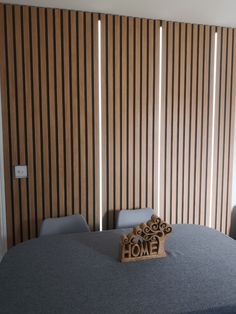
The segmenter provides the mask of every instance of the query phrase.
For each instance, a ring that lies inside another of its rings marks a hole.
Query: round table
[[[195,225],[174,225],[172,233],[166,241],[167,257],[163,258],[137,262],[121,263],[119,259],[119,243],[121,235],[131,230],[129,229],[113,230],[100,232],[47,236],[25,242],[9,250],[0,265],[0,313],[45,313],[104,313],[213,313],[236,313],[236,241],[212,229]]]

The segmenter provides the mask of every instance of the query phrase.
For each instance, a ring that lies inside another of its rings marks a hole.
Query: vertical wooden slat
[[[196,144],[196,136],[197,114],[197,102],[196,104],[197,98],[197,88],[198,80],[197,76],[198,64],[198,53],[199,37],[198,26],[194,24],[193,29],[193,44],[192,67],[192,79],[191,94],[192,92],[191,99],[191,128],[190,133],[191,131],[190,138],[191,143],[190,150],[190,172],[189,179],[190,177],[189,188],[189,223],[194,223],[195,209],[194,197],[195,191],[195,176],[196,174],[195,169],[196,157],[195,159],[196,148],[195,150]]]
[[[114,133],[115,131],[114,138],[115,143],[114,146],[115,179],[114,177],[115,183],[115,204],[114,209],[117,210],[121,209],[120,198],[121,183],[120,180],[120,125],[121,121],[120,102],[120,74],[121,76],[120,69],[120,17],[115,15],[114,28],[114,32],[115,36],[113,40],[114,40],[114,58],[115,66],[114,73],[115,71],[114,80],[114,116],[115,118]],[[113,217],[115,221],[115,216],[113,216]]]
[[[134,161],[135,165],[134,172],[134,208],[140,208],[140,126],[141,122],[140,117],[140,91],[141,83],[140,70],[141,60],[140,56],[141,48],[141,35],[140,37],[141,31],[141,19],[135,19],[135,84],[134,115],[135,113],[134,119],[134,123],[135,127],[134,134],[135,139],[134,148]]]
[[[209,94],[210,89],[213,83],[212,76],[209,77],[209,70],[211,66],[210,57],[211,57],[210,44],[210,27],[206,26],[204,30],[205,33],[204,38],[204,48],[203,55],[204,59],[203,68],[203,78],[202,85],[203,83],[202,97],[201,95],[202,101],[202,134],[201,153],[201,157],[200,180],[199,203],[199,223],[205,226],[206,208],[207,189],[206,174],[207,167],[208,165],[207,160],[208,148],[211,143],[209,136],[209,106],[208,102]]]
[[[167,41],[168,39],[167,45],[168,43],[167,60],[168,64],[167,77],[166,83],[167,93],[166,104],[167,116],[166,121],[167,125],[166,150],[166,167],[165,171],[166,181],[166,195],[165,193],[166,201],[165,216],[165,220],[170,223],[172,218],[171,204],[172,202],[172,190],[171,186],[172,176],[171,178],[172,172],[172,146],[173,122],[172,117],[173,95],[172,97],[173,79],[172,77],[173,73],[173,23],[168,21],[168,36]]]
[[[202,104],[203,103],[202,99],[203,89],[202,91],[203,83],[203,62],[204,62],[203,58],[204,54],[203,55],[204,41],[204,26],[200,24],[198,31],[199,32],[198,37],[198,52],[197,56],[198,60],[197,62],[198,66],[197,70],[196,103],[196,126],[195,130],[196,134],[195,143],[195,157],[194,182],[194,201],[193,205],[194,211],[194,215],[193,219],[194,223],[199,224],[200,220],[200,195],[201,173],[200,175],[202,160],[201,152],[202,148],[202,118],[203,112],[202,114],[203,109]]]
[[[179,31],[180,39],[180,51],[179,60],[180,60],[179,69],[179,115],[178,113],[179,118],[178,143],[177,141],[178,149],[178,157],[177,155],[178,163],[178,176],[177,199],[177,223],[183,223],[183,205],[184,199],[183,201],[184,181],[184,169],[185,165],[184,160],[184,152],[185,128],[185,88],[186,80],[185,82],[186,76],[186,43],[187,45],[186,36],[186,24],[182,23],[181,22]]]
[[[50,199],[51,195],[49,177],[50,179],[49,170],[49,144],[48,109],[47,81],[47,71],[46,56],[46,52],[47,46],[46,48],[45,25],[45,9],[40,7],[39,12],[39,45],[40,51],[39,49],[40,62],[39,60],[40,83],[41,91],[40,89],[41,96],[40,101],[41,99],[40,109],[41,107],[41,125],[42,147],[41,145],[42,153],[42,162],[43,184],[43,191],[42,196],[44,204],[44,210],[43,217],[46,218],[50,217]]]
[[[121,154],[122,162],[122,180],[121,184],[122,184],[121,188],[122,194],[122,209],[126,209],[127,207],[127,174],[128,170],[127,165],[127,107],[127,61],[128,57],[127,52],[127,19],[126,17],[122,17],[122,26],[122,30],[121,34],[122,38],[121,42],[122,46],[121,62],[122,68],[121,67],[122,72],[121,77],[122,85],[121,83],[122,93],[122,104],[121,108],[122,114],[121,118],[122,128],[121,127],[122,133],[122,156]],[[102,81],[103,85],[104,85],[105,81]]]
[[[86,127],[87,140],[86,144],[87,152],[87,191],[88,195],[87,206],[87,211],[88,213],[87,220],[91,227],[93,226],[93,192],[94,188],[93,183],[93,141],[92,137],[93,135],[92,112],[92,53],[92,37],[91,39],[92,31],[92,23],[91,14],[87,13],[85,15],[85,22],[86,34],[85,32],[86,40],[86,49],[85,53],[86,65],[85,73],[86,80],[85,84],[86,84]]]
[[[65,157],[64,161],[65,165],[65,185],[66,195],[65,210],[66,214],[71,215],[72,213],[72,170],[71,165],[72,161],[71,150],[71,115],[70,92],[70,86],[71,82],[70,81],[69,52],[69,14],[66,9],[63,13],[62,21],[63,25],[62,35],[63,45],[63,63],[62,61],[63,67],[63,96],[64,94],[63,105],[64,127],[65,140],[64,145],[65,143]]]
[[[63,118],[63,106],[62,83],[62,53],[61,30],[61,14],[60,10],[55,10],[55,59],[56,65],[55,63],[56,73],[56,91],[57,113],[57,143],[58,149],[57,147],[58,165],[58,188],[59,216],[65,216],[65,192],[64,179],[65,175],[64,166],[64,153],[63,149],[64,145],[64,135],[63,131],[64,127]]]
[[[58,213],[58,203],[57,184],[58,180],[57,171],[58,167],[57,154],[57,146],[56,139],[57,125],[57,121],[56,112],[57,108],[55,100],[56,100],[56,92],[55,71],[54,48],[55,41],[54,32],[54,13],[52,9],[48,9],[46,13],[47,15],[47,36],[48,58],[48,79],[49,113],[49,130],[50,137],[49,141],[50,141],[49,147],[50,157],[49,155],[50,166],[51,188],[50,187],[51,195],[51,213],[52,217],[57,217]]]
[[[70,44],[69,48],[71,52],[70,65],[71,94],[71,129],[72,135],[71,133],[72,147],[72,179],[73,183],[72,184],[73,189],[72,192],[72,213],[80,213],[80,201],[79,178],[80,174],[79,169],[79,135],[78,112],[79,103],[78,96],[78,75],[77,77],[78,72],[77,47],[77,17],[75,11],[71,11],[70,13]]]
[[[108,97],[107,101],[108,101],[107,105],[108,123],[108,177],[108,182],[109,190],[108,195],[109,203],[108,201],[109,219],[109,228],[113,228],[113,211],[115,207],[114,198],[114,158],[114,93],[114,65],[115,67],[113,55],[114,53],[113,48],[114,50],[114,44],[113,39],[114,41],[113,33],[114,35],[113,26],[114,28],[113,16],[109,15],[107,19],[108,19],[107,23],[108,49],[107,54],[108,52],[108,59],[107,57],[108,63],[107,67],[108,75]]]
[[[133,164],[134,156],[134,145],[133,141],[134,137],[134,118],[133,114],[134,110],[134,18],[128,18],[128,37],[129,35],[128,44],[128,88],[129,86],[128,95],[128,126],[127,124],[128,130],[128,148],[127,146],[128,152],[128,208],[134,208],[134,202],[133,204],[134,199],[133,195],[134,189],[134,180],[133,182],[134,174]]]
[[[147,78],[148,80],[147,71],[148,66],[147,59],[147,21],[146,19],[142,19],[142,52],[141,50],[142,56],[142,75],[141,94],[142,92],[141,101],[141,156],[141,180],[140,178],[141,184],[141,208],[147,207],[146,206],[146,179],[147,153],[146,154],[147,148],[147,107]]]
[[[193,27],[191,24],[187,24],[186,29],[186,37],[187,41],[186,46],[186,72],[185,95],[185,120],[184,122],[185,126],[184,149],[184,170],[183,174],[184,186],[183,199],[184,197],[183,219],[183,223],[188,223],[189,219],[189,185],[190,171],[189,167],[190,163],[190,142],[191,136],[190,138],[191,122],[191,87],[192,65],[192,54],[193,40],[192,33]]]
[[[87,219],[87,194],[86,185],[86,162],[87,164],[86,155],[86,132],[85,127],[86,129],[85,114],[85,86],[84,73],[85,69],[84,58],[84,14],[82,13],[78,13],[78,35],[79,47],[78,51],[79,69],[79,104],[80,102],[79,111],[79,115],[80,121],[79,119],[80,129],[80,180],[81,202],[81,214]]]
[[[159,109],[159,92],[160,94],[159,86],[159,82],[160,78],[159,73],[160,60],[159,62],[160,54],[160,21],[154,21],[154,54],[153,58],[154,62],[154,82],[153,93],[154,97],[153,102],[153,155],[153,171],[152,169],[153,177],[153,207],[156,213],[158,213],[160,209],[158,204],[159,198],[159,177],[160,175],[158,165],[159,167]]]

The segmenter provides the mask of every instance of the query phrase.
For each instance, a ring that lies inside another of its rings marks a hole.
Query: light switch
[[[20,178],[27,178],[27,166],[25,165],[18,165],[14,167],[15,173],[15,178],[19,179]]]

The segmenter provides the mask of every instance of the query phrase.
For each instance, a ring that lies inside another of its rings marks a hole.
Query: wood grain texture
[[[79,99],[78,86],[78,70],[77,49],[78,45],[77,30],[77,16],[75,11],[71,11],[69,17],[70,29],[69,48],[71,52],[70,61],[70,78],[71,86],[70,84],[71,92],[70,94],[71,98],[71,141],[72,163],[72,187],[73,185],[72,194],[72,213],[79,213],[80,209],[80,188],[79,179],[80,175],[79,162],[79,120],[78,103]]]
[[[22,48],[22,34],[21,11],[21,7],[17,6],[14,9],[14,25],[15,49],[17,49],[17,52],[15,56],[16,90],[17,88],[16,97],[17,109],[18,117],[17,128],[18,136],[19,164],[27,164],[26,156],[25,137],[26,134],[25,123],[24,96],[25,98],[24,89],[24,85],[23,52],[21,48],[18,52],[17,46]],[[28,195],[26,179],[22,179],[19,185],[20,193],[20,209],[22,229],[22,237],[23,241],[28,240],[28,205],[27,201]]]
[[[151,207],[168,223],[194,223],[213,227],[225,233],[229,232],[230,226],[232,187],[233,146],[235,122],[236,36],[234,29],[91,13],[0,4],[0,61],[5,175],[8,239],[9,246],[37,236],[43,219],[81,213],[87,220],[92,230],[99,230],[100,208],[100,188],[99,155],[102,150],[102,212],[104,229],[114,228],[116,210]],[[102,99],[101,109],[102,117],[102,146],[99,148],[98,55],[98,23],[101,19],[101,45],[102,71],[101,75]],[[28,164],[28,178],[20,180],[14,179],[14,167],[18,164]],[[215,96],[213,89],[215,31],[218,35]],[[160,27],[162,27],[162,59],[160,65]]]
[[[10,5],[0,5],[1,18],[1,85],[4,121],[4,156],[5,160],[8,243],[9,247],[20,242],[37,236],[43,219],[50,217],[55,217],[81,213],[85,216],[92,230],[99,229],[99,187],[98,112],[98,14],[80,13],[73,11]],[[13,167],[19,164],[28,166],[28,178],[19,180],[14,178]]]
[[[122,16],[121,21],[121,43],[122,47],[121,58],[121,119],[121,147],[122,152],[121,155],[121,166],[122,170],[121,175],[122,179],[121,180],[121,208],[126,209],[127,207],[127,166],[128,168],[127,159],[127,103],[127,65],[127,18]]]
[[[182,209],[183,214],[182,223],[188,223],[189,219],[189,185],[190,173],[189,169],[190,161],[190,133],[191,125],[190,121],[191,115],[191,85],[192,63],[192,43],[193,45],[192,36],[192,25],[187,23],[186,28],[186,39],[187,37],[186,49],[184,53],[186,59],[185,63],[185,67],[186,79],[184,89],[185,99],[184,104],[185,102],[184,121],[184,153],[183,176],[183,211]]]
[[[154,48],[153,57],[154,66],[153,89],[153,168],[152,172],[153,178],[153,207],[157,215],[159,208],[159,192],[160,194],[159,185],[159,178],[160,174],[159,163],[159,121],[160,117],[159,96],[159,90],[160,78],[159,74],[160,68],[160,21],[155,21],[154,26],[154,37],[153,50]]]
[[[228,235],[230,233],[231,225],[233,222],[231,221],[232,215],[231,216],[232,210],[232,206],[231,202],[233,190],[232,192],[232,176],[233,172],[234,144],[235,143],[234,138],[235,122],[236,124],[235,118],[235,114],[236,106],[235,102],[236,94],[236,90],[235,86],[236,82],[236,33],[235,29],[233,29],[232,34],[232,55],[231,53],[232,58],[231,65],[232,65],[231,74],[231,82],[230,105],[230,121],[229,128],[230,126],[229,136],[228,141],[229,139],[229,146],[228,163],[227,176],[228,174],[227,183],[227,199],[226,204],[227,216],[225,224],[225,231]]]
[[[6,8],[6,51],[8,59],[8,65],[7,63],[8,71],[8,86],[9,104],[8,102],[9,110],[9,121],[11,149],[11,154],[10,158],[11,162],[11,166],[18,164],[19,160],[19,153],[18,148],[19,136],[18,113],[18,102],[16,70],[16,62],[15,39],[15,32],[14,7],[7,5]],[[22,241],[22,225],[21,206],[20,189],[20,185],[18,181],[14,179],[13,174],[12,175],[11,181],[13,193],[12,197],[13,205],[14,225],[15,225],[14,229],[15,233],[14,236],[14,240],[16,244]]]
[[[161,203],[164,208],[164,219],[171,223],[191,223],[209,225],[210,190],[211,186],[210,173],[211,166],[212,126],[212,111],[214,52],[214,27],[169,22],[163,24],[163,59],[164,73],[162,77],[162,125],[161,129],[162,135],[162,156],[161,189]]]
[[[141,20],[136,18],[135,23],[135,88],[134,111],[134,130],[135,128],[134,135],[134,144],[135,148],[134,157],[134,207],[137,208],[140,204],[140,147],[141,113],[140,99],[141,81],[141,35]]]
[[[148,94],[147,85],[148,75],[147,71],[148,67],[147,54],[148,54],[147,47],[148,47],[147,42],[147,20],[143,19],[142,22],[141,32],[142,40],[141,47],[142,61],[141,68],[142,66],[141,78],[142,76],[141,91],[141,122],[142,120],[141,129],[141,135],[140,133],[141,141],[141,146],[140,150],[141,158],[141,176],[140,180],[141,186],[140,195],[141,193],[140,208],[144,208],[146,204],[146,178],[147,170],[146,172],[147,160],[147,92]]]
[[[127,59],[128,65],[128,94],[127,92],[128,100],[128,120],[127,118],[128,138],[127,148],[128,152],[128,175],[127,173],[128,179],[128,208],[134,208],[134,153],[135,155],[134,148],[134,125],[135,121],[134,112],[134,100],[135,90],[134,81],[135,77],[134,76],[135,63],[134,30],[135,32],[134,24],[135,20],[131,16],[128,20],[128,61]],[[145,50],[147,47],[145,45]]]
[[[231,202],[232,196],[232,164],[233,134],[235,127],[235,49],[235,30],[225,28],[217,27],[218,38],[217,61],[216,92],[215,118],[214,121],[215,125],[214,134],[213,183],[212,204],[212,227],[224,233],[230,234],[229,233],[231,222],[231,216],[232,206]]]
[[[65,191],[64,180],[61,179],[65,177],[64,154],[63,148],[64,146],[64,135],[63,128],[64,130],[63,119],[63,110],[62,77],[62,53],[61,30],[61,14],[60,10],[55,10],[54,17],[54,32],[55,40],[54,38],[55,44],[55,67],[56,89],[56,97],[57,111],[56,109],[57,132],[56,136],[57,140],[57,156],[58,162],[57,166],[58,178],[57,186],[58,190],[58,216],[65,216]]]
[[[57,190],[58,174],[57,169],[58,169],[57,146],[57,121],[56,116],[57,112],[56,99],[56,91],[55,66],[54,49],[55,45],[54,22],[54,10],[50,9],[46,11],[47,17],[47,41],[48,53],[47,57],[48,67],[48,95],[49,125],[49,153],[50,183],[51,199],[50,209],[50,213],[52,217],[58,217],[58,209],[59,205],[58,200],[58,188]]]
[[[27,145],[26,149],[27,153],[28,175],[27,185],[28,193],[28,212],[29,210],[28,223],[30,236],[28,237],[32,238],[36,236],[36,226],[37,222],[35,212],[35,203],[36,199],[35,190],[35,181],[36,179],[34,175],[35,171],[35,165],[34,160],[35,160],[33,147],[34,139],[33,121],[32,117],[33,113],[33,108],[32,93],[33,95],[32,86],[32,74],[31,70],[32,62],[31,46],[30,31],[30,23],[29,19],[30,13],[30,9],[27,7],[23,7],[23,40],[24,62],[24,67],[25,81],[24,85],[25,101],[28,105],[25,111],[26,117],[26,139]]]
[[[158,181],[153,172],[158,173],[158,151],[159,95],[159,44],[160,22],[143,19],[122,17],[107,15],[101,15],[102,41],[102,153],[103,207],[103,228],[111,228],[115,227],[115,210],[145,207],[150,207],[157,206]]]
[[[184,186],[184,151],[185,129],[185,98],[186,70],[186,59],[187,57],[185,53],[187,43],[186,39],[187,35],[186,29],[187,31],[187,24],[181,23],[179,27],[179,33],[180,39],[179,46],[180,50],[179,55],[179,85],[178,83],[179,89],[179,101],[178,122],[179,126],[178,130],[177,143],[177,151],[178,157],[177,155],[178,161],[177,165],[178,173],[178,185],[176,188],[177,198],[176,209],[177,207],[176,216],[176,223],[183,223],[183,204],[184,200],[183,196]]]

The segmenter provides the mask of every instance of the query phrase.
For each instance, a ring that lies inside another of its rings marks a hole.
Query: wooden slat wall
[[[232,177],[233,155],[234,132],[235,126],[236,71],[236,33],[235,29],[223,28],[218,27],[217,30],[218,36],[217,59],[216,93],[215,112],[215,117],[214,121],[215,125],[214,141],[213,178],[212,209],[212,227],[224,233],[229,233],[232,207],[231,201],[232,199]]]
[[[98,110],[98,14],[82,13],[73,11],[6,5],[0,4],[0,48],[1,85],[3,121],[7,219],[8,239],[9,246],[37,236],[43,218],[69,215],[75,213],[81,213],[85,216],[92,230],[98,229],[99,219],[99,181]],[[14,178],[13,165],[28,164],[28,179],[18,180]]]
[[[233,144],[235,121],[235,29],[167,22],[163,22],[163,57],[162,86],[161,165],[161,193],[160,197],[161,203],[161,216],[171,223],[192,223],[206,225],[228,234],[229,232],[231,215]],[[213,93],[214,75],[214,48],[216,31],[218,35],[216,67],[215,105],[213,105],[214,97]],[[211,176],[213,176],[213,184],[211,185]],[[213,173],[210,172],[213,165]]]
[[[208,225],[228,234],[230,228],[232,184],[233,146],[235,122],[236,74],[236,31],[232,29],[101,14],[102,100],[102,147],[99,147],[98,58],[98,14],[52,9],[0,4],[0,62],[4,147],[8,242],[9,246],[37,236],[42,220],[47,217],[56,217],[79,213],[84,215],[93,231],[99,228],[100,209],[99,202],[99,153],[102,148],[102,198],[103,229],[115,227],[115,215],[117,210],[150,207],[154,208],[169,223],[191,223]],[[14,179],[13,166],[19,164],[28,164],[28,178],[19,180]],[[216,70],[216,92],[213,96],[215,31],[218,35]],[[162,53],[161,92],[159,86],[160,28],[162,24]],[[213,186],[210,182],[213,168]],[[159,108],[159,96],[162,104]],[[215,109],[212,103],[215,97]],[[160,161],[158,148],[160,144]]]
[[[157,209],[158,185],[158,149],[158,127],[159,113],[158,109],[159,85],[159,47],[160,21],[105,15],[101,15],[102,41],[102,151],[103,207],[103,228],[113,228],[115,223],[115,210],[145,207],[153,207]]]
[[[215,27],[168,22],[163,22],[163,62],[162,93],[162,120],[161,130],[162,136],[161,149],[162,153],[161,164],[161,214],[169,223],[192,223],[209,225],[210,191],[211,150],[212,142],[212,132],[213,82],[214,55]]]
[[[103,228],[114,228],[115,210],[149,207],[156,209],[164,219],[171,223],[191,223],[212,226],[220,231],[228,232],[231,212],[232,152],[233,140],[235,92],[232,83],[234,79],[233,38],[234,30],[201,25],[168,22],[162,21],[162,67],[161,112],[160,175],[158,173],[159,85],[159,46],[160,22],[151,20],[101,15],[102,31],[102,80],[103,170],[102,174],[103,184]],[[216,102],[215,117],[213,122],[214,78],[214,52],[216,31],[218,33]],[[158,175],[160,179],[160,208],[158,208]],[[211,184],[212,168],[212,143],[214,148],[213,155],[213,189]],[[212,219],[209,218],[212,204]]]

